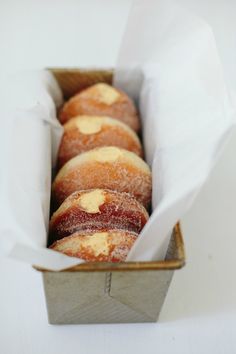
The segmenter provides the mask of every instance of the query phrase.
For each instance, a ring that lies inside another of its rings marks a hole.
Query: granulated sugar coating
[[[106,228],[109,229],[122,229],[135,232],[139,234],[149,218],[148,213],[142,205],[128,193],[123,193],[109,190],[97,189],[92,190],[80,191],[75,192],[67,198],[53,215],[50,222],[50,238],[51,242],[71,234],[75,232],[88,229],[99,230]]]
[[[50,248],[56,251],[61,252],[69,256],[77,257],[83,259],[87,261],[112,262],[120,262],[125,261],[128,253],[138,236],[136,233],[129,231],[113,229],[115,230],[111,230],[105,229],[100,231],[89,230],[77,232],[54,243]]]
[[[148,209],[151,199],[151,171],[147,164],[135,154],[126,150],[115,147],[102,147],[80,154],[66,163],[59,172],[55,179],[52,188],[53,196],[57,204],[61,204],[67,196],[76,191],[96,188],[107,189],[129,193]]]
[[[142,157],[143,155],[141,144],[136,133],[125,124],[115,119],[109,117],[95,116],[80,116],[70,119],[64,126],[64,133],[61,142],[58,157],[58,167],[62,167],[67,161],[79,154],[93,149],[98,147],[109,146],[116,146],[133,152]]]

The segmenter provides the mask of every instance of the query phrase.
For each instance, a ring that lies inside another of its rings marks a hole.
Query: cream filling
[[[87,135],[93,134],[101,131],[103,122],[101,120],[94,118],[89,118],[89,117],[86,119],[77,119],[75,123],[77,128],[78,128],[81,133]]]
[[[116,147],[104,147],[101,149],[96,149],[92,151],[92,159],[99,162],[113,162],[123,155],[123,151],[120,149]]]
[[[117,101],[119,100],[120,94],[116,89],[111,86],[104,83],[100,83],[95,85],[91,88],[90,92],[94,92],[95,95],[97,100],[105,104],[110,105],[111,105]],[[89,94],[89,89],[88,92]]]
[[[90,247],[92,250],[95,256],[97,256],[101,254],[106,255],[110,254],[109,253],[108,238],[108,233],[106,232],[101,232],[99,233],[94,233],[94,234],[83,239],[82,243],[83,247]]]
[[[85,211],[89,213],[96,213],[100,212],[99,207],[104,204],[105,200],[105,196],[102,190],[97,189],[90,192],[82,194],[79,199],[78,202],[79,206]]]

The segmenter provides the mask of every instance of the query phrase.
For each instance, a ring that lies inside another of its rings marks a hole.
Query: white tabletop
[[[235,223],[236,207],[236,134],[233,134],[210,178],[198,197],[194,205],[182,221],[187,253],[187,266],[182,270],[176,272],[172,282],[158,324],[89,325],[53,326],[48,324],[41,275],[27,265],[10,260],[0,260],[0,277],[1,281],[0,300],[0,352],[4,354],[22,354],[103,353],[141,353],[179,353],[183,354],[236,353],[236,283],[235,279],[236,259],[235,255],[236,245]],[[130,0],[79,0],[58,1],[2,0],[0,6],[0,73],[45,66],[113,66],[115,61],[131,2]],[[197,0],[180,0],[208,20],[212,24],[222,58],[226,68],[226,75],[229,81],[236,78],[235,62],[236,52],[236,27],[233,21],[236,11],[236,2],[228,0],[215,1]]]

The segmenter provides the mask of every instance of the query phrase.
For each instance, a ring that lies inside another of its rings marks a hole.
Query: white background
[[[52,326],[47,324],[46,309],[41,279],[41,275],[26,265],[10,260],[0,260],[0,354],[19,354],[104,353],[182,353],[195,354],[210,353],[236,353],[236,234],[235,230],[236,210],[236,134],[233,135],[211,176],[191,209],[182,221],[187,253],[187,265],[183,270],[176,272],[163,308],[158,324]],[[114,66],[132,0],[74,0],[60,1],[0,0],[0,75],[24,69],[51,66]],[[236,87],[236,1],[178,0],[208,20],[213,27],[228,83]]]

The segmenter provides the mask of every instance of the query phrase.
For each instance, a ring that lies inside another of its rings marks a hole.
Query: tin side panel
[[[142,272],[130,272],[109,273],[101,272],[58,272],[47,272],[43,273],[44,285],[48,311],[49,324],[71,324],[94,323],[110,323],[153,322],[157,320],[160,311],[172,277],[173,271],[154,271]]]
[[[93,312],[92,308],[98,303],[100,298],[103,298],[104,294],[104,289],[106,277],[106,273],[99,273],[95,272],[89,273],[80,272],[82,273],[52,272],[45,272],[43,275],[44,287],[47,305],[49,323],[54,324],[80,323],[79,318],[80,316],[84,317],[88,311]],[[95,320],[98,315],[99,317],[98,311],[94,314]]]
[[[173,275],[173,271],[167,271],[147,271],[125,272],[116,272],[112,274],[111,288],[110,295],[120,303],[125,304],[130,309],[140,316],[143,322],[156,322],[160,312]],[[127,322],[131,322],[130,314],[127,312]],[[120,315],[118,312],[117,316],[118,320]]]

